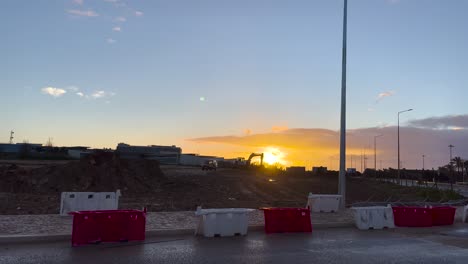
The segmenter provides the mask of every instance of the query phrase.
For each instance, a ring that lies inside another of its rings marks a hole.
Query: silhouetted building
[[[321,167],[314,167],[313,166],[312,171],[314,174],[318,174],[327,173],[327,167],[319,166]]]
[[[141,159],[139,158],[157,160],[162,164],[179,164],[180,156],[182,151],[181,148],[174,146],[161,146],[157,145],[143,146],[133,146],[123,143],[119,143],[115,152],[123,159]]]

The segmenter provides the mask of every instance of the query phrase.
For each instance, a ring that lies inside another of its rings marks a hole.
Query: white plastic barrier
[[[461,209],[463,209],[462,218],[462,222],[465,223],[468,218],[468,205],[465,206]]]
[[[354,213],[355,223],[357,228],[361,230],[376,229],[391,228],[395,228],[393,212],[392,208],[389,204],[388,206],[381,206],[359,207],[351,207]]]
[[[313,212],[337,212],[339,208],[340,198],[341,200],[341,195],[321,194],[315,194],[309,193],[307,205],[311,210]]]
[[[76,211],[91,210],[114,210],[118,209],[118,201],[121,194],[119,189],[115,192],[62,192],[61,197],[60,215],[65,216],[70,212]]]
[[[246,235],[248,228],[248,221],[247,213],[254,211],[254,209],[234,208],[212,209],[202,209],[199,206],[194,214],[199,217],[198,225],[195,231],[195,235],[202,234],[206,237],[210,237],[219,236],[223,237],[225,236]]]

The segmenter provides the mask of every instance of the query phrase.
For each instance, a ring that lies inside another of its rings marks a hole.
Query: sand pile
[[[130,160],[120,159],[112,153],[107,153],[103,152],[79,161],[74,161],[61,165],[51,165],[28,170],[12,166],[3,166],[0,170],[0,191],[6,192],[19,193],[50,194],[65,191],[114,191],[120,188],[123,192],[130,193],[149,193],[160,187],[167,180],[160,168],[158,161],[150,160]]]

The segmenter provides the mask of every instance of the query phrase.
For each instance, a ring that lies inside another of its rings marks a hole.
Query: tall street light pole
[[[406,109],[408,110],[399,111],[398,114],[398,120],[397,124],[398,129],[397,134],[398,156],[398,169],[397,173],[398,177],[398,184],[402,185],[401,184],[400,167],[400,135],[399,118],[400,114],[406,112],[414,110],[412,109]]]
[[[340,137],[340,161],[339,182],[338,191],[341,196],[340,204],[340,208],[344,209],[346,202],[345,198],[346,196],[346,173],[345,169],[346,155],[346,56],[347,24],[347,0],[344,0],[343,25],[343,33],[342,56],[342,72],[341,95],[341,114]]]
[[[377,176],[377,165],[376,167],[377,162],[376,149],[376,139],[379,137],[383,136],[383,134],[379,134],[381,135],[374,136],[374,168],[376,178]]]
[[[422,158],[422,163],[423,161],[422,166],[423,164],[422,169],[422,181],[423,179],[426,183],[427,186],[427,181],[424,180],[424,176],[425,164],[425,156],[423,153]]]
[[[452,148],[456,147],[451,144],[448,146],[450,150],[450,158],[449,162],[450,170],[450,178],[451,190],[453,190],[453,170],[452,165],[453,167],[452,162]]]

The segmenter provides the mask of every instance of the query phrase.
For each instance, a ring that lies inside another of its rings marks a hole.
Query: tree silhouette
[[[464,167],[463,166],[463,160],[459,157],[455,157],[453,158],[453,162],[454,162],[457,169],[458,178],[457,176],[458,179],[460,175],[460,168]]]

